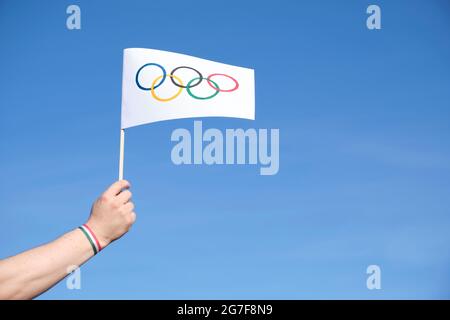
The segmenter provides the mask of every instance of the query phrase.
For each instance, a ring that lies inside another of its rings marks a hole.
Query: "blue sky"
[[[177,128],[193,129],[193,119],[169,121],[127,130],[125,177],[131,181],[138,218],[133,230],[82,267],[82,290],[67,290],[64,282],[43,295],[42,299],[141,298],[272,298],[276,299],[331,298],[450,298],[450,126],[450,7],[447,1],[234,1],[0,1],[0,133],[0,163],[2,167],[0,257],[5,257],[53,239],[86,221],[93,199],[117,177],[121,94],[122,50],[127,47],[142,47],[172,51],[256,69],[256,121],[223,118],[203,119],[204,128],[280,128],[280,172],[274,176],[259,176],[259,166],[174,166],[170,159],[170,133]],[[374,3],[382,8],[382,31],[369,31],[365,25],[367,5]],[[367,290],[365,268],[373,263],[382,267],[382,290]],[[70,31],[66,28],[66,7],[72,3],[81,6],[82,30]]]

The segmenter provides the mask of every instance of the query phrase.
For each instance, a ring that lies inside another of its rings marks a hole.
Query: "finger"
[[[117,195],[116,200],[119,204],[124,204],[128,202],[131,198],[132,197],[132,193],[128,190],[124,190],[126,191],[123,191]]]
[[[134,223],[136,220],[136,214],[133,210],[133,212],[131,212],[131,224],[135,224]]]
[[[134,202],[126,202],[128,203],[124,204],[123,208],[124,212],[129,213],[127,212],[131,212],[133,211],[135,207],[133,203]]]
[[[130,183],[128,181],[124,180],[119,180],[112,184],[105,192],[107,195],[112,197],[118,195],[122,190],[123,189],[128,188],[130,187]]]

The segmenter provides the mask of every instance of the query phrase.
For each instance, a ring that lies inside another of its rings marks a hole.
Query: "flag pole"
[[[120,147],[119,166],[119,180],[123,180],[123,175],[124,157],[124,142],[125,136],[124,129],[121,129],[120,138]]]

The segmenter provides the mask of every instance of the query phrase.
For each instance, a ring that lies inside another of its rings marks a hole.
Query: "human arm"
[[[44,292],[68,275],[69,266],[80,266],[95,255],[90,242],[81,229],[77,228],[65,234],[51,242],[0,261],[0,299],[31,299]],[[101,247],[105,248],[113,241],[119,238],[129,230],[136,218],[134,210],[134,205],[131,200],[130,184],[124,180],[120,180],[111,185],[93,204],[90,216],[86,224],[98,240]]]

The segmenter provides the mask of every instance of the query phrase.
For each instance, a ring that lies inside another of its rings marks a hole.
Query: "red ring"
[[[223,76],[227,77],[233,81],[234,81],[235,85],[236,86],[231,89],[228,89],[226,90],[214,87],[209,80],[207,83],[215,90],[221,92],[230,92],[234,91],[238,89],[239,85],[238,81],[232,77],[228,75],[219,73],[215,73],[210,75],[209,75],[207,79],[208,80],[214,76]]]

